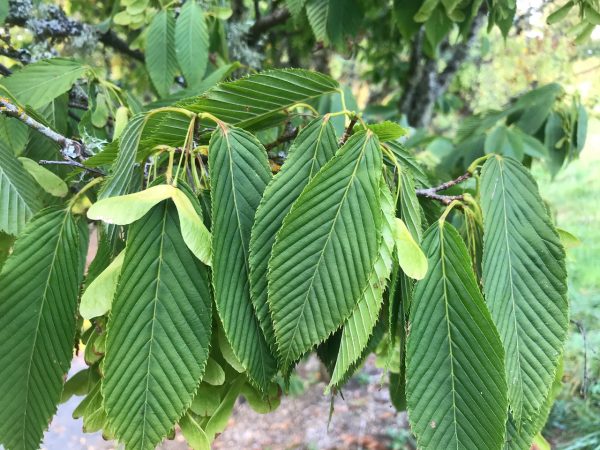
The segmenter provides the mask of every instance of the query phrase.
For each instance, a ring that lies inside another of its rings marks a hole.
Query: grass
[[[553,444],[553,448],[568,450],[583,449],[600,449],[600,350],[600,120],[592,120],[590,124],[586,145],[580,159],[570,164],[552,181],[540,166],[534,170],[543,197],[550,203],[558,227],[565,229],[579,238],[582,244],[567,250],[567,267],[569,275],[569,296],[572,323],[568,340],[565,347],[565,365],[562,390],[554,406],[544,433]]]

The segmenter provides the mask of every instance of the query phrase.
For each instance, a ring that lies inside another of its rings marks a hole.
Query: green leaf
[[[12,151],[0,142],[0,230],[13,235],[18,235],[23,229],[26,223],[41,206],[41,202],[38,189],[34,180],[23,167]]]
[[[393,230],[397,253],[397,258],[402,271],[411,278],[419,280],[425,277],[428,269],[428,264],[427,259],[423,252],[402,219],[396,218]]]
[[[237,372],[240,373],[246,371],[235,355],[224,333],[222,328],[219,328],[218,335],[218,339],[219,349],[224,360],[228,364]]]
[[[243,385],[247,382],[243,375],[239,375],[229,386],[227,391],[217,410],[211,417],[207,423],[205,428],[205,432],[209,440],[211,441],[227,427],[228,421],[233,411],[233,408]]]
[[[210,442],[204,431],[198,422],[187,412],[179,421],[181,431],[189,446],[194,450],[211,450]]]
[[[292,17],[296,20],[299,18],[302,11],[306,2],[306,0],[285,0],[285,2],[286,6],[292,15]]]
[[[486,154],[495,153],[515,158],[515,159],[522,160],[524,153],[523,143],[517,134],[514,133],[504,125],[499,125],[487,134],[484,147]]]
[[[382,226],[382,236],[377,257],[370,274],[366,288],[356,304],[349,318],[344,322],[342,334],[334,370],[330,381],[329,386],[336,386],[347,377],[348,372],[356,361],[361,357],[363,350],[367,345],[377,322],[383,301],[383,295],[392,267],[393,262],[394,240],[393,230],[395,225],[394,204],[391,192],[385,183],[381,180],[380,185],[381,192]]]
[[[82,295],[79,310],[81,317],[88,320],[106,314],[110,309],[117,287],[126,251],[122,251],[108,266],[105,270],[100,273],[89,285]]]
[[[435,222],[424,235],[423,244],[431,268],[424,279],[416,283],[410,314],[410,329],[407,340],[406,369],[406,390],[409,420],[419,448],[457,448],[499,449],[503,445],[507,413],[506,382],[504,374],[502,344],[478,287],[465,244],[454,227],[446,222]]]
[[[297,69],[282,69],[263,72],[230,82],[221,83],[201,96],[180,104],[193,112],[208,112],[228,123],[247,129],[257,129],[270,125],[274,117],[281,117],[281,111],[292,106],[297,103],[307,102],[328,93],[336,91],[339,87],[338,83],[329,77],[319,73]]]
[[[1,83],[16,99],[21,105],[28,105],[35,109],[42,107],[69,90],[78,78],[83,77],[88,69],[80,62],[70,59],[54,58],[27,65],[22,69],[3,79]]]
[[[232,347],[234,354],[246,369],[252,380],[260,387],[266,388],[276,369],[276,362],[261,331],[260,326],[251,302],[249,284],[249,266],[248,261],[251,229],[254,221],[254,217],[264,190],[271,178],[266,152],[260,143],[250,134],[240,129],[221,126],[213,134],[209,147],[209,164],[212,207],[213,255],[213,283],[217,308],[228,340]]]
[[[327,161],[331,159],[337,150],[337,143],[335,133],[329,119],[320,118],[312,121],[301,131],[289,150],[288,157],[280,170],[270,182],[266,188],[256,213],[252,230],[250,245],[250,275],[251,297],[260,325],[271,348],[275,349],[275,341],[273,327],[267,303],[267,278],[268,264],[276,234],[292,205],[309,181]]]
[[[309,183],[292,207],[277,235],[269,265],[269,304],[273,320],[281,367],[287,371],[293,362],[340,327],[349,316],[365,288],[378,252],[382,222],[380,201],[381,153],[377,137],[371,131],[356,133],[317,174]]]
[[[326,28],[328,37],[332,43],[339,47],[343,47],[345,43],[344,39],[347,35],[353,37],[358,34],[364,14],[361,2],[357,0],[328,0],[328,10]],[[334,14],[329,14],[330,11]]]
[[[372,124],[368,124],[366,127],[376,134],[381,142],[392,141],[398,139],[406,134],[406,129],[397,123],[390,121],[386,121],[378,123]]]
[[[15,155],[20,155],[25,148],[29,138],[29,127],[24,123],[14,118],[2,115],[0,117],[0,138],[6,147],[10,148]]]
[[[0,23],[4,23],[5,20],[9,13],[9,0],[0,0]]]
[[[586,110],[584,106],[580,104],[577,108],[577,122],[575,136],[575,142],[578,155],[583,149],[585,145],[587,133],[588,125],[588,115]]]
[[[129,447],[150,450],[157,446],[168,433],[190,405],[205,369],[211,336],[211,300],[207,269],[190,252],[180,237],[176,207],[169,201],[158,204],[143,218],[129,227],[126,252],[119,282],[109,319],[103,385],[104,403],[111,429],[119,440]]]
[[[106,413],[103,407],[103,399],[101,389],[101,382],[97,382],[90,392],[85,398],[77,407],[73,412],[73,418],[83,418],[83,431],[86,433],[91,433],[99,431],[107,427],[106,417]],[[107,431],[103,430],[105,435]]]
[[[150,77],[159,97],[164,97],[168,95],[171,86],[173,85],[175,76],[177,72],[177,58],[175,48],[175,19],[171,10],[164,9],[155,15],[151,22],[147,32],[146,55],[146,67]]]
[[[62,179],[47,169],[31,159],[23,157],[18,157],[19,160],[25,169],[45,191],[54,196],[59,197],[63,197],[67,195],[68,191],[68,187]]]
[[[268,390],[263,395],[263,393],[255,389],[252,385],[247,383],[242,386],[241,390],[241,394],[246,400],[251,408],[256,412],[260,414],[266,414],[275,410],[279,407],[281,399],[281,387],[273,381],[269,386]]]
[[[549,154],[547,147],[540,141],[534,137],[526,134],[518,129],[516,128],[511,131],[522,141],[524,154],[528,155],[534,158],[543,159],[548,158]]]
[[[209,417],[213,415],[220,405],[222,388],[219,386],[214,386],[204,382],[201,383],[196,392],[190,408],[193,413],[199,416],[205,417]]]
[[[61,403],[64,403],[74,396],[83,396],[89,393],[91,389],[98,381],[100,377],[94,367],[89,367],[76,373],[65,382],[61,396]]]
[[[481,175],[481,203],[484,221],[483,283],[486,300],[505,347],[505,362],[512,415],[518,424],[533,417],[539,410],[550,389],[568,327],[568,315],[565,256],[561,242],[538,192],[537,186],[531,175],[522,165],[510,158],[494,157],[485,162]]]
[[[563,365],[563,359],[561,356],[551,389],[536,417],[530,420],[523,421],[520,427],[517,427],[511,416],[507,423],[506,442],[504,450],[528,450],[532,448],[535,450],[542,450],[535,447],[536,436],[540,436],[551,410],[553,404],[562,387]]]
[[[203,378],[203,382],[207,383],[213,386],[220,386],[224,384],[225,380],[225,373],[222,367],[213,359],[209,358],[207,362],[205,372]]]
[[[328,45],[329,41],[327,30],[327,26],[329,13],[329,0],[308,0],[306,4],[306,12],[309,23],[313,31],[316,40]]]
[[[405,322],[405,316],[409,309],[413,293],[414,281],[401,271],[396,260],[396,267],[393,271],[397,274],[391,278],[391,286],[389,294],[390,301],[389,310],[390,317],[389,322],[389,332],[392,343],[395,342],[396,337],[399,333],[402,339],[400,345],[404,345],[406,323]],[[407,170],[402,170],[399,175],[399,194],[397,204],[397,210],[400,217],[404,222],[415,242],[419,243],[421,241],[422,229],[422,211],[416,194],[414,181],[411,173]]]
[[[429,181],[427,175],[424,170],[419,164],[412,153],[406,149],[400,142],[391,141],[384,143],[384,146],[390,149],[397,161],[391,161],[388,157],[384,155],[384,162],[388,165],[394,167],[396,162],[403,168],[411,174],[416,184],[420,186],[429,186]]]
[[[568,1],[566,4],[551,13],[547,18],[547,24],[551,25],[562,20],[567,16],[571,9],[574,5],[574,1]]]
[[[14,241],[14,237],[10,235],[0,231],[0,271],[4,263],[8,257],[11,251]]]
[[[0,442],[8,449],[14,450],[38,448],[44,431],[60,400],[64,379],[70,365],[76,325],[75,320],[79,287],[84,272],[79,260],[81,251],[78,226],[72,215],[64,210],[46,209],[38,214],[28,225],[16,241],[13,252],[7,260],[0,275],[0,341],[3,349],[0,356]]]
[[[108,98],[104,92],[99,92],[96,97],[96,104],[94,109],[91,115],[91,121],[92,125],[98,128],[103,128],[107,123],[110,114],[108,102]]]
[[[566,135],[563,126],[563,120],[558,112],[552,112],[549,116],[544,128],[544,144],[548,149],[550,157],[547,160],[547,165],[552,177],[555,177],[562,167],[567,156],[566,139]]]
[[[207,27],[202,9],[195,1],[189,0],[181,8],[175,27],[176,57],[184,77],[189,87],[201,84],[208,60],[208,51],[209,47]]]
[[[129,190],[133,174],[133,170],[137,151],[141,136],[147,117],[143,114],[137,114],[130,119],[118,143],[118,152],[110,176],[103,186],[98,196],[99,200],[114,196],[126,194]]]

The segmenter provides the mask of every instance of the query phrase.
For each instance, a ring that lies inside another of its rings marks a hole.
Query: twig
[[[83,170],[97,174],[101,176],[105,176],[105,173],[97,169],[85,166],[77,161],[71,160],[60,161],[48,160],[40,160],[39,163],[41,165],[64,165],[71,166],[83,169]]]
[[[278,8],[271,13],[256,20],[254,24],[250,28],[247,35],[247,42],[251,45],[256,44],[262,34],[276,26],[286,22],[291,16],[289,10],[285,8]]]
[[[264,148],[268,151],[284,143],[292,140],[298,135],[299,131],[299,127],[296,127],[291,130],[286,132],[281,135],[275,140],[272,142],[265,144]]]
[[[8,116],[13,117],[19,120],[61,146],[62,150],[61,152],[64,158],[69,160],[76,157],[81,157],[84,152],[84,148],[83,144],[75,140],[66,137],[56,132],[50,128],[34,119],[30,116],[26,114],[24,110],[10,102],[10,100],[4,97],[0,97],[0,113],[3,113]]]
[[[458,184],[472,177],[472,173],[466,171],[466,173],[452,180],[443,183],[437,186],[429,188],[417,189],[415,195],[439,201],[445,205],[449,205],[453,200],[462,200],[464,199],[463,195],[446,195],[438,194],[439,191],[445,190]]]
[[[448,189],[472,177],[472,173],[467,172],[462,175],[452,180],[443,183],[437,186],[429,188],[423,189],[418,189],[417,192],[418,195],[422,195],[426,193],[433,193],[444,190]]]
[[[354,127],[358,120],[358,118],[356,115],[351,118],[350,122],[344,132],[338,143],[340,146],[344,145],[349,138],[351,134]]]
[[[457,200],[461,201],[465,199],[463,195],[444,195],[438,194],[434,192],[423,192],[418,190],[416,195],[438,201],[445,205],[449,205],[452,201]]]
[[[2,64],[0,64],[0,74],[4,76],[8,76],[12,74],[12,71],[8,68]]]
[[[133,49],[129,46],[127,42],[120,38],[113,30],[109,30],[109,31],[99,36],[99,41],[103,43],[104,45],[112,48],[123,54],[127,55],[140,62],[144,62],[145,60],[144,54],[141,50],[137,49]]]
[[[581,322],[575,320],[571,320],[572,323],[576,325],[579,331],[582,336],[584,349],[584,358],[583,377],[583,381],[582,385],[580,389],[580,393],[585,400],[587,396],[587,388],[589,379],[588,375],[587,364],[587,338],[585,328]]]

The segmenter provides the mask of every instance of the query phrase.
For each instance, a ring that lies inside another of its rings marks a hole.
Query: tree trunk
[[[476,39],[486,17],[485,11],[482,7],[474,19],[466,39],[451,48],[447,39],[441,44],[440,53],[447,66],[441,71],[438,70],[438,61],[425,56],[422,49],[425,33],[422,27],[413,43],[410,60],[408,80],[398,105],[399,111],[406,116],[409,125],[419,128],[430,126],[433,114],[435,103],[447,90],[454,76],[461,66],[468,59],[469,51]]]

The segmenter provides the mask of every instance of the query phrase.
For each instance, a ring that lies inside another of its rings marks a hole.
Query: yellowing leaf
[[[561,242],[563,246],[567,249],[579,246],[581,242],[579,238],[571,233],[565,230],[560,228],[556,228]]]
[[[213,386],[219,386],[224,384],[225,380],[225,373],[222,367],[212,358],[208,358],[204,374],[202,381],[209,384]]]
[[[128,121],[128,109],[124,106],[120,106],[117,110],[115,114],[115,122],[113,136],[113,141],[119,138],[126,126]]]
[[[404,273],[411,278],[419,280],[423,278],[427,274],[428,264],[427,259],[422,250],[412,236],[402,219],[396,217],[396,225],[394,229],[394,236],[399,264]]]
[[[197,421],[187,412],[180,420],[179,423],[182,433],[190,447],[194,450],[210,450],[210,442],[206,434]]]
[[[82,295],[79,310],[83,319],[90,319],[100,316],[108,312],[111,306],[112,300],[116,291],[118,279],[120,275],[124,259],[125,251],[122,251],[108,266],[105,270],[98,275],[90,284]]]
[[[205,264],[211,266],[211,235],[199,216],[196,212],[190,200],[181,190],[174,188],[171,197],[175,204],[178,212],[181,232],[184,241],[187,246],[197,258]]]
[[[136,193],[122,196],[109,197],[101,200],[92,205],[89,209],[87,215],[90,220],[101,220],[107,223],[119,225],[128,225],[140,219],[154,206],[162,201],[172,197],[176,188],[170,185],[158,185]]]
[[[59,197],[64,197],[68,192],[68,188],[65,182],[59,177],[52,172],[40,165],[36,162],[28,158],[22,157],[18,157],[19,160],[25,169],[45,191],[54,196]]]

